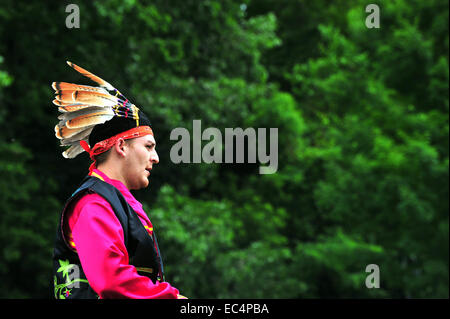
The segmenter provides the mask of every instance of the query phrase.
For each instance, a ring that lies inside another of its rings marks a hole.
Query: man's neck
[[[129,186],[128,186],[124,177],[120,174],[121,170],[118,170],[115,166],[114,168],[109,165],[100,165],[97,169],[104,173],[104,174],[108,176],[108,178],[120,181],[122,184],[126,186],[129,191]]]

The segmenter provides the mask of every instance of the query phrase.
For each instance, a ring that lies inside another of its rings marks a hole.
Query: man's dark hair
[[[95,162],[96,160],[96,165],[97,167],[105,162],[108,158],[110,153],[111,153],[111,149],[108,150],[102,153],[95,156],[94,155]]]
[[[107,161],[108,158],[111,152],[112,148],[110,148],[110,149],[102,153],[95,156],[94,156],[96,163],[96,165],[97,167]],[[133,139],[129,139],[125,140],[125,143],[131,144],[135,138],[131,138]]]

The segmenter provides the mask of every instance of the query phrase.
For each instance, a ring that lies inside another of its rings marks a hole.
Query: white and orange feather
[[[121,117],[126,117],[138,120],[138,113],[139,109],[109,83],[97,76],[71,62],[67,61],[67,64],[75,70],[98,84],[98,87],[62,82],[53,82],[52,87],[55,92],[55,98],[53,102],[61,113],[58,117],[60,121],[55,127],[55,135],[60,141],[61,146],[71,146],[62,153],[65,158],[73,158],[84,151],[80,144],[81,140],[88,141],[89,136],[95,125],[102,124],[116,116]]]

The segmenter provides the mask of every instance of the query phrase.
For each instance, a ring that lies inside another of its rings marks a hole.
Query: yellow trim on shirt
[[[96,172],[92,172],[91,176],[97,177],[98,178],[103,181],[104,181],[104,178],[102,177],[98,174]]]

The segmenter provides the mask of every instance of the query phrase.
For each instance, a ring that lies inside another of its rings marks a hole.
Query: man
[[[70,146],[62,155],[67,158],[73,158],[85,150],[93,161],[88,174],[79,187],[67,201],[62,213],[56,237],[53,259],[54,271],[55,298],[186,298],[179,295],[179,291],[164,280],[163,265],[152,223],[130,190],[148,187],[151,169],[159,162],[154,136],[148,119],[144,113],[107,82],[74,64],[67,62],[72,68],[98,83],[101,87],[96,87],[60,82],[52,83],[57,98],[53,101],[60,108],[60,121],[55,128],[56,135],[61,141],[61,145]]]

